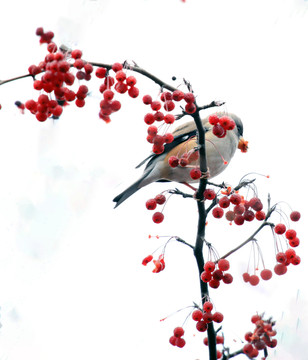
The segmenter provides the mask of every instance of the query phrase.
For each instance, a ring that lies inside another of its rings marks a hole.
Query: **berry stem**
[[[249,238],[239,245],[238,246],[231,250],[223,256],[220,258],[222,259],[226,258],[244,246],[248,243],[253,240],[255,240],[255,236],[261,231],[263,227],[268,226],[274,227],[274,224],[266,221],[264,221],[259,227]]]

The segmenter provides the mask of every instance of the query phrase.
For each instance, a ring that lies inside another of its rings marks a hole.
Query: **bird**
[[[172,181],[185,184],[189,186],[189,183],[199,182],[199,179],[193,180],[190,175],[191,168],[199,165],[198,152],[197,131],[195,123],[193,120],[185,123],[177,127],[172,133],[174,140],[170,143],[165,145],[163,153],[159,154],[152,153],[135,168],[139,168],[147,162],[143,173],[141,177],[125,190],[114,198],[115,208],[140,189],[154,182],[161,182]],[[209,121],[210,115],[203,119],[202,123],[205,133],[206,155],[208,170],[204,177],[211,179],[225,170],[234,155],[237,148],[240,148],[242,152],[246,152],[248,147],[248,142],[243,139],[243,124],[240,118],[232,113],[218,112],[214,114],[219,117],[226,116],[232,119],[235,123],[233,130],[228,130],[225,136],[220,138],[213,134],[213,126]],[[171,167],[169,163],[169,159],[172,156],[179,158],[187,156],[189,160],[189,166],[181,166]]]

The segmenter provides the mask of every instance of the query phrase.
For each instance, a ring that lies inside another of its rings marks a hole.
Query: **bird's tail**
[[[136,192],[142,187],[145,185],[143,184],[141,184],[144,179],[147,175],[147,174],[143,176],[138,180],[121,193],[114,198],[113,201],[116,202],[115,208]]]

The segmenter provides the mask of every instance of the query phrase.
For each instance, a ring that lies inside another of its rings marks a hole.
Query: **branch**
[[[25,74],[27,75],[23,75],[15,77],[10,79],[4,80],[0,80],[0,86],[6,83],[17,80],[22,79],[28,77],[32,77],[32,75],[30,74]]]
[[[275,224],[265,221],[264,221],[254,233],[246,240],[238,246],[228,252],[228,253],[221,257],[221,259],[227,258],[229,256],[238,250],[251,241],[254,240],[255,236],[260,232],[262,228],[266,226],[270,226],[273,227],[274,225]]]

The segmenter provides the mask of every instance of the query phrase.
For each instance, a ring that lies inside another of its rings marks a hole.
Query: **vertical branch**
[[[198,210],[198,215],[199,213],[196,241],[194,249],[194,256],[195,256],[199,272],[199,277],[202,302],[203,304],[205,300],[208,295],[209,295],[207,283],[203,282],[200,276],[204,269],[203,247],[205,235],[205,228],[207,213],[204,203],[203,198],[203,194],[207,184],[207,178],[201,178],[198,189],[196,195]],[[200,116],[198,109],[193,115],[194,120],[197,128],[198,134],[198,138],[200,166],[200,170],[202,174],[206,174],[207,170],[206,150],[205,143],[205,133],[202,122]],[[209,356],[210,360],[217,360],[216,343],[216,333],[212,322],[208,324],[208,328],[207,332],[208,338]]]

